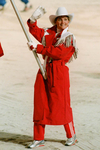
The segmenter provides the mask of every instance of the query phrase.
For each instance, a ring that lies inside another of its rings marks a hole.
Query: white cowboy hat
[[[55,19],[60,16],[68,16],[69,18],[69,22],[70,24],[73,19],[74,15],[72,12],[72,14],[68,14],[68,13],[65,7],[59,7],[56,12],[56,15],[50,15],[49,18],[52,24],[55,25]]]

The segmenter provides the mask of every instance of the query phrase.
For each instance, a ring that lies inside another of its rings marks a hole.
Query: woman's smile
[[[69,25],[69,20],[67,16],[60,16],[62,17],[58,17],[56,20],[56,22],[57,28],[62,30],[68,27]]]

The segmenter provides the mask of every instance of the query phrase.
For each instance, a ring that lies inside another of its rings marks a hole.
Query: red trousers
[[[34,140],[44,140],[45,129],[45,125],[34,123]],[[66,133],[66,137],[69,138],[73,137],[75,133],[74,123],[72,122],[69,123],[65,125],[64,126],[65,131]]]

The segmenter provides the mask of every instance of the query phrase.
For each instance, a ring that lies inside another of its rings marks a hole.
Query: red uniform
[[[45,81],[39,69],[39,71],[38,71],[34,87],[34,112],[33,121],[35,122],[35,126],[36,124],[49,125],[64,125],[74,121],[73,120],[72,109],[70,105],[70,94],[69,87],[70,89],[69,74],[69,70],[67,66],[65,66],[65,62],[66,64],[72,56],[75,51],[75,49],[73,46],[67,47],[66,48],[65,41],[62,42],[56,46],[57,42],[61,38],[62,32],[56,38],[56,26],[53,26],[53,27],[46,30],[46,35],[44,29],[38,27],[36,22],[32,24],[31,24],[29,20],[28,19],[27,25],[28,23],[30,33],[41,43],[42,43],[37,45],[37,53],[41,54],[45,57],[45,56],[49,56],[48,57],[46,64],[47,79]],[[45,46],[43,46],[43,40],[44,40],[45,44]]]
[[[3,50],[0,42],[0,57],[4,55]]]

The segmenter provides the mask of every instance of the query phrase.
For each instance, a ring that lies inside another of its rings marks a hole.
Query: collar
[[[61,31],[61,30],[57,28],[57,33],[63,32],[62,33],[64,32],[62,31],[66,32],[67,31],[68,33],[68,27],[66,28],[65,29]]]
[[[47,29],[47,32],[51,34],[53,33],[53,34],[57,33],[57,26],[55,25],[51,27],[52,28]],[[68,27],[66,28],[60,32],[61,38],[65,37],[65,36],[70,34],[70,32],[68,32]],[[58,31],[59,31],[59,30],[58,29]]]
[[[55,26],[50,27],[52,28],[47,29],[47,32],[50,33],[56,33],[57,29],[57,28],[56,24]]]
[[[68,27],[66,28],[62,31],[61,38],[63,38],[67,36],[72,35],[72,33],[68,32]]]

